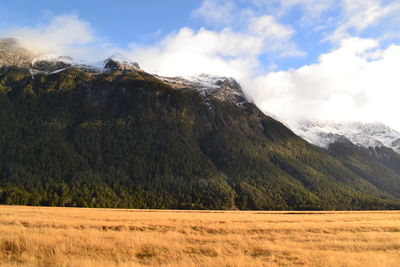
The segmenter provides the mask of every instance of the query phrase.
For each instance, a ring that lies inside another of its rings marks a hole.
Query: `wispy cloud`
[[[396,1],[390,1],[390,2],[379,0],[341,0],[343,1],[341,18],[338,20],[336,29],[332,34],[328,36],[328,40],[336,42],[339,42],[343,39],[353,35],[357,35],[361,33],[372,26],[375,26],[380,23],[383,19],[387,19],[389,17],[398,16],[398,12],[400,11],[400,2]]]
[[[262,39],[264,44],[264,51],[269,52],[275,52],[279,56],[285,57],[296,56],[303,56],[304,52],[299,50],[299,48],[290,40],[294,34],[294,30],[289,26],[284,25],[278,22],[274,16],[268,15],[263,15],[265,16],[251,18],[249,24],[249,32],[254,35]]]
[[[337,1],[333,0],[323,0],[325,1],[317,0],[249,0],[253,5],[264,12],[269,12],[278,16],[282,16],[286,15],[294,8],[300,8],[302,12],[301,17],[301,21],[306,22],[311,22],[315,23],[321,17],[323,13],[334,7]]]
[[[233,9],[235,8],[234,1],[226,1],[204,0],[200,6],[192,12],[192,16],[198,17],[206,21],[207,23],[217,25],[227,25],[232,24],[235,18],[233,14]]]

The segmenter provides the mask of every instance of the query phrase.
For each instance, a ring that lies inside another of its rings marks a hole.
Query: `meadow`
[[[183,266],[400,266],[400,211],[326,212],[196,211],[142,210],[63,208],[43,207],[0,206],[0,266]]]

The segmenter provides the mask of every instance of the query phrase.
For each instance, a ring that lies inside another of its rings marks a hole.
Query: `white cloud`
[[[257,78],[248,84],[248,91],[262,109],[277,115],[283,119],[290,122],[305,117],[312,117],[322,120],[345,121],[378,121],[386,123],[400,131],[400,122],[398,118],[398,101],[400,97],[400,91],[397,86],[400,82],[400,77],[397,71],[400,67],[400,46],[393,45],[384,50],[380,50],[377,42],[373,40],[354,38],[343,40],[339,48],[321,56],[318,63],[287,71],[273,72]]]
[[[47,53],[56,53],[67,54],[77,59],[91,61],[98,61],[114,53],[119,53],[127,55],[138,61],[144,66],[148,66],[151,70],[156,69],[147,63],[152,55],[156,56],[155,60],[162,58],[167,58],[171,59],[170,65],[176,65],[176,74],[181,74],[177,68],[180,56],[186,62],[191,61],[204,62],[192,68],[182,67],[182,73],[206,72],[210,70],[210,59],[214,57],[219,66],[223,64],[237,64],[237,62],[257,62],[256,57],[264,53],[276,53],[280,56],[298,56],[303,54],[291,40],[293,33],[291,28],[279,23],[273,16],[247,17],[243,29],[237,30],[227,27],[217,31],[208,30],[203,28],[197,31],[189,28],[181,28],[177,33],[173,33],[161,38],[159,42],[152,46],[143,47],[134,44],[128,49],[113,46],[95,32],[89,23],[81,19],[76,15],[67,14],[53,17],[47,24],[40,24],[33,27],[24,27],[0,31],[0,35],[12,37],[18,37],[26,41],[37,50]],[[206,7],[210,7],[212,2],[205,0],[199,12]],[[222,73],[225,68],[221,67],[218,72]],[[229,7],[230,1],[225,2],[225,6]],[[162,71],[163,67],[157,66]],[[173,55],[177,59],[172,59]],[[216,20],[220,19],[214,16]]]
[[[302,25],[317,24],[321,18],[323,13],[334,7],[337,1],[333,0],[323,0],[325,1],[317,0],[249,0],[257,9],[261,9],[275,15],[279,17],[282,16],[287,15],[293,8],[298,7],[301,9],[302,13],[300,21]]]
[[[191,15],[204,19],[207,23],[221,25],[227,25],[231,23],[234,19],[232,12],[234,8],[234,1],[222,1],[208,0],[204,0],[200,6],[200,7],[193,11]]]
[[[203,20],[210,25],[215,26],[224,26],[241,25],[252,18],[257,17],[261,17],[267,15],[272,15],[277,18],[287,15],[292,9],[297,7],[301,9],[302,13],[300,23],[304,26],[318,23],[322,17],[323,13],[334,7],[337,1],[333,0],[259,0],[203,0],[200,6],[192,12],[192,15]],[[243,8],[243,4],[245,4],[246,8]]]
[[[264,43],[264,47],[265,51],[270,52],[274,52],[278,56],[282,57],[303,56],[306,54],[299,49],[291,39],[294,34],[294,30],[290,27],[282,24],[277,21],[276,18],[270,15],[266,15],[264,16],[251,18],[249,21],[249,33],[262,39]]]
[[[197,31],[187,28],[183,28],[177,33],[169,36],[162,41],[157,46],[147,47],[133,46],[129,53],[129,57],[140,62],[141,66],[148,71],[165,75],[193,75],[201,73],[210,73],[218,75],[225,75],[239,77],[250,72],[253,72],[255,67],[260,67],[257,60],[257,56],[263,51],[263,38],[233,32],[229,29],[224,29],[219,32],[215,32],[204,29]]]
[[[359,34],[369,28],[378,24],[382,20],[391,16],[397,16],[400,9],[400,3],[397,1],[391,1],[388,3],[382,0],[342,0],[343,5],[342,12],[342,19],[338,20],[337,27],[333,34],[328,37],[329,41],[340,42],[341,39],[347,38],[353,34]]]
[[[250,31],[256,35],[261,36],[265,38],[284,39],[286,40],[290,38],[293,34],[294,32],[292,28],[281,24],[272,16],[270,15],[265,15],[265,16],[253,18],[250,21]]]
[[[41,24],[35,27],[26,27],[10,30],[5,33],[10,36],[16,36],[28,41],[33,46],[37,49],[45,51],[62,50],[67,49],[71,46],[78,46],[87,44],[93,41],[94,37],[94,33],[90,25],[86,22],[81,20],[75,15],[60,15],[52,18],[48,25]]]
[[[129,55],[131,59],[139,61],[142,66],[148,71],[165,75],[194,75],[202,73],[208,73],[220,75],[232,76],[238,78],[250,76],[261,71],[262,67],[258,58],[262,55],[269,55],[287,57],[300,56],[304,55],[291,40],[294,33],[293,29],[280,23],[272,16],[267,15],[249,18],[242,30],[235,31],[228,27],[218,31],[213,31],[203,28],[197,31],[189,28],[182,28],[176,33],[169,35],[154,46],[148,46],[144,47],[133,45]]]
[[[289,27],[279,23],[275,18],[269,15],[259,17],[249,19],[245,28],[239,31],[234,31],[230,28],[226,27],[219,31],[212,31],[203,28],[197,31],[189,28],[182,28],[177,33],[169,35],[158,44],[153,46],[142,47],[133,45],[129,55],[131,59],[139,61],[141,65],[148,71],[165,75],[194,75],[202,73],[230,76],[240,79],[253,75],[263,70],[258,58],[262,55],[270,54],[283,57],[302,56],[303,52],[298,49],[291,39],[295,32]]]
[[[116,52],[122,51],[121,49],[111,46],[105,39],[97,35],[89,23],[81,19],[76,15],[66,14],[66,15],[53,16],[47,24],[40,24],[33,27],[28,27],[14,28],[0,31],[0,35],[8,37],[15,37],[20,38],[30,45],[33,49],[42,53],[55,53],[66,54],[78,59],[94,61]]]
[[[324,31],[325,38],[323,40],[338,43],[342,40],[354,36],[358,36],[372,27],[381,26],[386,26],[383,35],[390,29],[397,31],[397,27],[399,21],[400,2],[397,0],[340,0],[338,1],[332,0],[242,0],[252,4],[254,13],[258,14],[262,12],[273,15],[278,18],[292,16],[292,20],[296,20],[295,26],[302,29]],[[377,36],[377,38],[383,39],[386,36]],[[232,0],[234,2],[241,2]]]

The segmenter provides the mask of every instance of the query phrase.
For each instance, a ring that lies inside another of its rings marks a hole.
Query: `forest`
[[[217,99],[206,99],[192,88],[176,89],[147,73],[133,70],[117,70],[95,73],[79,68],[72,68],[49,75],[41,74],[32,75],[28,69],[15,66],[0,68],[0,204],[82,207],[121,208],[277,210],[341,210],[400,209],[400,155],[391,150],[364,149],[345,142],[332,144],[328,150],[315,147],[297,136],[283,124],[265,115],[252,102],[241,106]]]

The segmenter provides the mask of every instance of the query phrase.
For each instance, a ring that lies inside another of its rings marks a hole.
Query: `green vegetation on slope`
[[[252,103],[241,107],[212,98],[207,104],[201,95],[192,89],[174,89],[147,73],[132,71],[117,71],[95,74],[74,68],[50,75],[36,75],[32,77],[27,69],[13,67],[0,69],[0,203],[32,205],[139,208],[221,209],[239,208],[244,209],[295,209],[302,210],[325,209],[383,209],[399,208],[400,192],[390,188],[400,181],[399,171],[364,153],[359,163],[346,160],[345,156],[319,149],[305,142],[280,123],[264,115]],[[391,173],[388,177],[371,177],[369,160],[377,164],[384,165],[384,171],[374,169],[376,175]],[[382,185],[376,181],[382,178]]]

